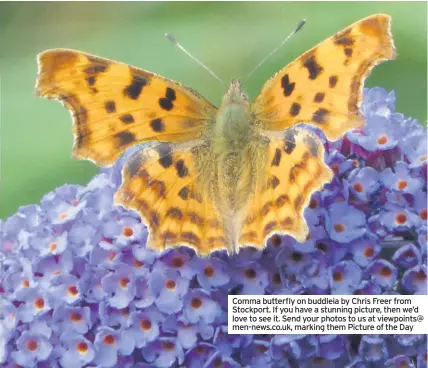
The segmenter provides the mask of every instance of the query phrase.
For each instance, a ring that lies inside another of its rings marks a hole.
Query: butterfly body
[[[73,156],[90,160],[101,166],[111,166],[123,152],[134,145],[145,142],[154,142],[130,157],[123,168],[121,186],[115,195],[116,203],[138,212],[149,229],[148,247],[160,250],[185,245],[192,247],[201,255],[207,255],[218,248],[237,252],[240,246],[247,245],[263,248],[268,238],[274,234],[289,234],[302,243],[310,233],[303,214],[313,193],[332,180],[333,172],[324,162],[324,146],[316,135],[298,125],[303,122],[318,127],[329,140],[336,140],[349,130],[361,127],[365,123],[359,109],[362,99],[363,82],[373,67],[381,62],[395,57],[395,50],[390,32],[390,16],[375,14],[359,21],[330,37],[289,64],[267,81],[255,101],[250,104],[239,81],[233,81],[218,109],[195,91],[178,83],[141,69],[78,51],[64,49],[48,50],[39,55],[39,71],[36,89],[39,95],[61,100],[72,113],[75,138]]]

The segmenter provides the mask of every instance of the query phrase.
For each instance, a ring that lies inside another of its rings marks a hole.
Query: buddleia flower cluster
[[[295,295],[334,295],[427,294],[427,161],[426,130],[421,124],[394,111],[395,95],[380,88],[365,90],[362,109],[367,124],[360,130],[350,132],[337,142],[329,142],[318,132],[326,148],[325,160],[335,173],[334,179],[319,192],[314,193],[305,214],[311,233],[305,243],[298,243],[289,236],[272,236],[262,252],[248,246],[233,256],[219,250],[207,258],[199,258],[190,248],[181,247],[159,253],[146,248],[147,228],[136,213],[114,205],[113,196],[121,182],[121,170],[127,157],[138,148],[131,150],[109,169],[104,169],[85,186],[65,185],[45,195],[40,204],[21,207],[17,213],[0,223],[0,366],[5,368],[174,367],[198,368],[225,367],[419,367],[427,367],[426,335],[270,335],[229,335],[227,326],[228,294]]]

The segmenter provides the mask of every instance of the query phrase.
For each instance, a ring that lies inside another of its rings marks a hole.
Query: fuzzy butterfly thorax
[[[318,127],[329,140],[336,140],[348,131],[362,127],[364,122],[360,109],[364,81],[374,66],[386,60],[395,58],[395,50],[390,30],[390,16],[376,13],[359,21],[325,40],[290,63],[266,82],[257,98],[250,104],[238,81],[233,81],[219,109],[195,91],[176,82],[138,68],[78,51],[64,49],[48,50],[38,56],[39,67],[36,90],[39,95],[62,101],[72,114],[74,137],[73,157],[92,161],[100,166],[111,166],[129,147],[146,142],[152,143],[128,158],[122,173],[122,184],[115,196],[116,203],[139,213],[149,230],[148,247],[160,250],[183,245],[193,247],[200,255],[207,255],[218,249],[236,251],[242,246],[252,245],[260,249],[264,247],[268,238],[274,234],[289,234],[300,242],[306,241],[309,232],[304,213],[313,193],[332,180],[334,174],[324,161],[324,146],[316,135],[298,125],[304,123]]]

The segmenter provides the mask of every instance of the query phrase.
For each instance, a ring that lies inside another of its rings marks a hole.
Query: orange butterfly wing
[[[147,141],[156,141],[179,142],[200,138],[209,123],[214,121],[217,109],[196,92],[177,83],[140,69],[124,64],[77,51],[62,49],[44,51],[38,56],[39,68],[36,89],[38,95],[61,100],[72,113],[75,139],[73,153],[74,157],[92,160],[100,166],[110,166],[126,149],[136,144]]]
[[[380,14],[367,17],[348,27],[322,42],[286,66],[266,83],[253,105],[253,110],[262,127],[267,130],[283,130],[303,122],[314,125],[323,130],[329,140],[335,140],[341,137],[346,131],[363,126],[363,121],[359,109],[362,98],[363,81],[375,65],[385,60],[395,58],[395,51],[390,31],[390,16]]]

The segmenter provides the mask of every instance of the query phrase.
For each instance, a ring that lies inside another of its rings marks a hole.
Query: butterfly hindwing
[[[363,19],[322,42],[295,60],[279,72],[265,84],[260,94],[255,101],[252,108],[263,128],[267,130],[282,130],[303,122],[311,124],[323,130],[329,140],[335,140],[341,137],[346,131],[363,126],[363,121],[359,109],[362,98],[363,81],[375,65],[385,60],[395,58],[395,51],[390,31],[390,16],[378,14]]]
[[[149,227],[150,233],[147,246],[158,250],[183,245],[187,245],[193,248],[200,254],[207,255],[216,249],[227,248],[227,242],[221,215],[217,210],[214,203],[198,184],[199,180],[195,155],[192,147],[185,147],[167,143],[163,143],[136,153],[128,160],[123,172],[123,184],[115,196],[115,202],[138,212]]]
[[[264,174],[265,180],[258,185],[249,203],[247,213],[242,225],[239,240],[240,244],[254,246],[260,248],[264,247],[265,241],[268,237],[276,233],[289,234],[301,242],[305,240],[308,234],[308,228],[302,213],[310,201],[311,194],[315,191],[321,189],[324,184],[330,181],[333,177],[332,171],[324,162],[324,148],[317,136],[306,130],[298,128],[291,128],[282,133],[270,138],[265,166],[266,170]]]
[[[75,139],[73,153],[75,157],[89,159],[102,166],[110,165],[128,148],[138,143],[149,141],[181,142],[201,137],[207,125],[215,119],[216,108],[194,91],[179,84],[143,70],[121,63],[101,58],[77,51],[62,49],[44,51],[39,56],[39,70],[36,89],[38,95],[61,100],[72,113]]]

